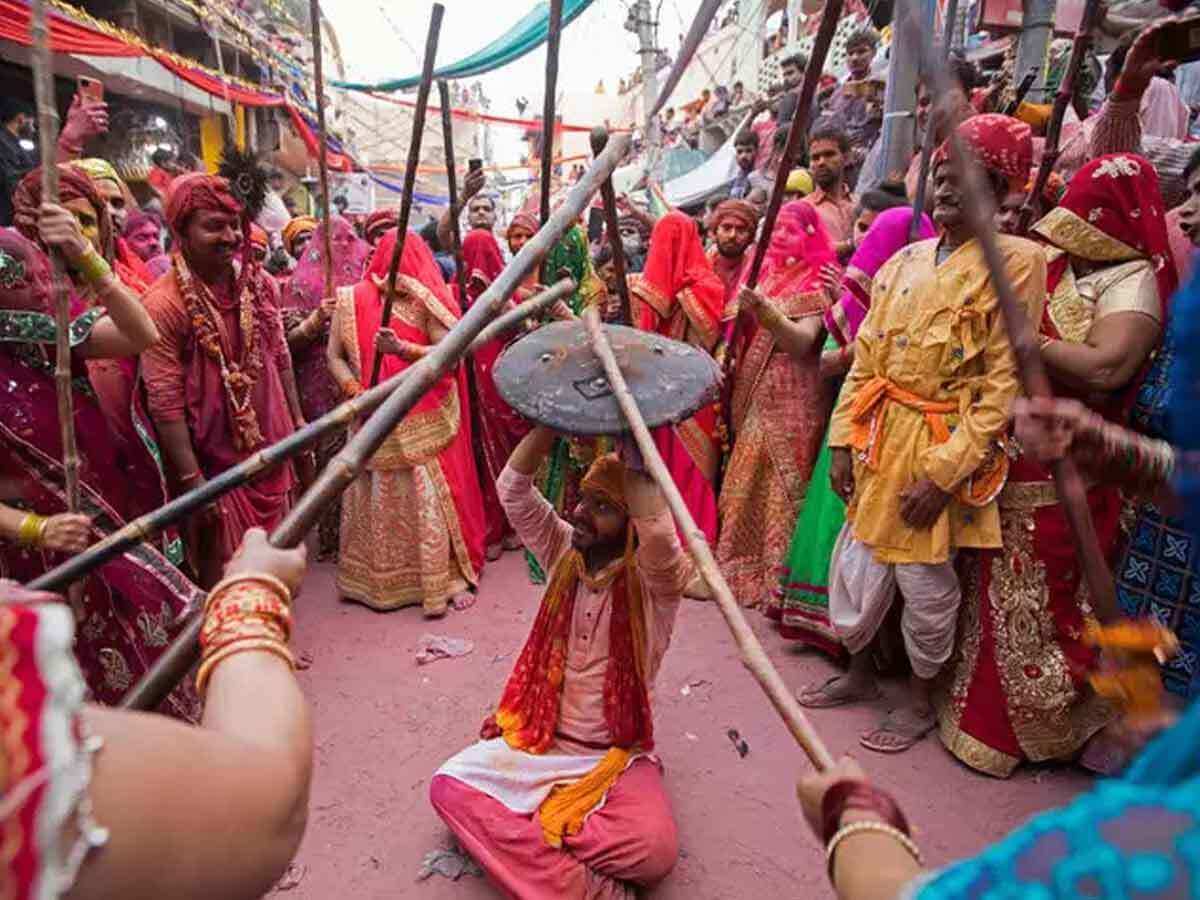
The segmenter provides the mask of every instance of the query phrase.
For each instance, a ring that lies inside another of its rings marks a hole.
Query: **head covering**
[[[250,242],[252,246],[267,250],[269,249],[269,237],[265,229],[256,224],[252,223],[250,229]]]
[[[79,200],[86,200],[95,212],[99,226],[101,254],[111,261],[113,246],[112,222],[107,205],[88,175],[73,166],[59,164],[58,168],[59,180],[59,202],[65,204]],[[40,243],[38,228],[39,211],[42,201],[41,169],[37,168],[27,174],[18,185],[12,196],[13,224],[28,240]]]
[[[472,229],[462,240],[462,256],[465,273],[468,278],[477,273],[490,285],[504,268],[504,259],[500,248],[493,234],[489,231],[481,229]],[[465,310],[476,297],[471,296],[462,300],[462,306]]]
[[[802,168],[798,168],[791,171],[786,182],[786,191],[792,193],[800,193],[805,196],[812,193],[814,189],[814,183],[811,175],[807,169]]]
[[[727,220],[732,220],[743,225],[752,231],[757,228],[759,213],[757,207],[745,200],[727,199],[718,204],[709,216],[709,228],[714,230]]]
[[[1012,189],[1019,189],[1026,182],[1033,160],[1033,147],[1032,130],[1028,124],[1012,117],[994,113],[986,113],[968,118],[957,127],[956,134],[967,150],[972,153],[981,165],[990,172],[1000,174],[1008,180]],[[933,162],[935,167],[950,158],[950,144],[947,140],[935,152]]]
[[[364,225],[364,234],[368,240],[375,234],[392,228],[396,228],[398,220],[397,214],[394,210],[380,209],[372,212],[367,218]]]
[[[532,214],[525,212],[519,212],[513,216],[508,226],[506,233],[506,238],[511,238],[514,232],[522,232],[526,233],[531,237],[537,233],[539,229],[538,219]]]
[[[70,164],[79,169],[94,180],[108,180],[120,185],[124,185],[116,170],[108,161],[101,158],[88,158],[74,161]]]
[[[171,185],[164,214],[168,226],[177,238],[182,237],[188,221],[193,214],[200,211],[222,212],[231,215],[241,216],[243,208],[232,192],[226,179],[202,173],[187,173],[176,178]]]
[[[419,282],[429,291],[454,318],[458,317],[460,308],[442,275],[441,269],[425,241],[416,232],[409,230],[404,243],[398,270],[398,277],[407,277]],[[369,279],[381,292],[385,289],[391,260],[398,236],[398,229],[392,229],[383,237],[371,256],[366,274]]]
[[[0,308],[25,312],[46,313],[50,311],[52,282],[48,259],[38,247],[15,229],[0,228]]]
[[[793,200],[781,206],[775,233],[768,248],[760,281],[765,287],[769,277],[774,275],[778,281],[781,276],[790,286],[785,293],[799,293],[811,289],[817,281],[817,275],[824,264],[838,264],[837,255],[824,224],[814,206],[801,200]],[[780,228],[781,224],[790,225],[786,237]],[[777,288],[769,293],[783,296],[783,291]]]
[[[1163,309],[1177,287],[1178,277],[1170,252],[1165,220],[1165,210],[1155,169],[1149,161],[1135,154],[1123,153],[1103,156],[1088,163],[1072,178],[1058,205],[1032,227],[1034,232],[1068,254],[1099,263],[1114,263],[1142,259],[1148,260],[1153,268]],[[1049,269],[1048,287],[1052,294],[1070,261],[1065,256],[1052,262]]]
[[[634,309],[635,325],[643,329],[663,333],[661,325],[676,322],[676,309],[682,309],[687,319],[703,337],[706,347],[711,347],[717,339],[724,314],[725,287],[705,254],[695,220],[681,212],[673,211],[659,219],[651,233],[650,243],[643,272],[633,285],[635,297]],[[671,336],[683,332],[680,328],[671,328]]]
[[[628,506],[625,488],[626,467],[616,454],[609,453],[601,456],[596,459],[582,480],[580,486],[582,492],[602,499],[628,515]]]
[[[855,340],[857,332],[869,309],[874,276],[890,258],[907,244],[912,215],[912,207],[904,206],[887,210],[879,214],[850,259],[842,279],[842,295],[838,302],[825,312],[826,329],[842,347],[846,346]],[[919,240],[935,237],[937,232],[928,216],[922,215],[918,233]]]
[[[302,253],[296,268],[281,295],[280,307],[285,310],[298,309],[307,314],[318,307],[325,295],[325,274],[326,262],[323,222],[315,231],[312,239]],[[352,286],[361,280],[373,250],[368,243],[359,237],[350,222],[343,217],[335,215],[330,219],[330,247],[332,254],[332,271],[334,288]]]
[[[290,255],[296,258],[299,252],[295,246],[296,240],[303,235],[310,235],[315,231],[319,224],[316,218],[311,216],[300,216],[290,220],[283,228],[282,233],[284,248]]]

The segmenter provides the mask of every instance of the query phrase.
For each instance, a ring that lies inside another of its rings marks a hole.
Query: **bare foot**
[[[876,729],[865,734],[860,738],[860,742],[865,748],[882,753],[899,753],[907,750],[919,742],[936,726],[937,718],[932,708],[918,710],[906,706],[890,712]]]
[[[874,700],[880,696],[879,686],[873,681],[862,681],[848,674],[832,677],[819,686],[811,686],[803,690],[796,697],[801,705],[811,708],[827,708]]]
[[[502,549],[507,552],[522,550],[523,544],[520,538],[515,534],[510,534],[505,536],[502,542]]]
[[[504,548],[501,543],[496,543],[488,546],[485,551],[485,557],[488,562],[493,562],[499,559],[503,552]]]

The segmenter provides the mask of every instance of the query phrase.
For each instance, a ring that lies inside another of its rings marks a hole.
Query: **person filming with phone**
[[[23,177],[40,164],[37,149],[37,119],[34,104],[20,97],[0,97],[0,228],[13,225],[12,194]],[[58,162],[67,162],[81,158],[87,141],[108,131],[108,109],[101,95],[98,100],[85,95],[85,79],[80,79],[80,89],[74,96],[57,143]]]
[[[481,193],[486,185],[486,176],[482,167],[482,160],[474,158],[469,161],[467,174],[464,179],[458,206],[444,212],[439,220],[437,230],[438,241],[442,247],[449,247],[452,243],[451,228],[452,216],[460,215],[464,207],[467,212],[467,223],[470,230],[494,231],[497,215],[495,198],[489,194]]]

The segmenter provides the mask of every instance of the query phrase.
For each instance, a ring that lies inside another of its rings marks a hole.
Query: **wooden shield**
[[[584,322],[575,321],[552,323],[507,347],[492,371],[497,388],[506,401],[523,416],[561,432],[581,436],[617,435],[628,430],[598,357],[593,354]],[[719,368],[711,355],[690,345],[625,326],[604,325],[614,353],[648,427],[682,422],[719,396]]]

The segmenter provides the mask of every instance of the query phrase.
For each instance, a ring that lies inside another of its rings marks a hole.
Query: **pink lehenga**
[[[326,258],[323,222],[305,249],[293,274],[283,285],[280,294],[280,308],[292,358],[297,389],[306,421],[311,421],[327,413],[343,399],[328,367],[326,354],[329,332],[328,320],[312,338],[297,333],[297,329],[320,305],[325,296],[325,278]],[[352,225],[341,216],[333,216],[330,223],[330,238],[333,284],[335,289],[355,285],[361,280],[372,251],[371,245],[358,237]],[[341,499],[331,504],[319,523],[319,555],[321,559],[336,560]],[[319,443],[315,450],[317,472],[321,471],[346,442],[346,430],[338,430]]]
[[[830,399],[819,371],[819,347],[801,361],[777,348],[774,336],[747,312],[742,313],[731,413],[735,441],[720,495],[721,530],[717,551],[718,562],[735,595],[744,606],[771,603],[825,429]],[[782,208],[779,221],[788,234],[777,235],[767,256],[759,291],[790,320],[823,314],[827,300],[818,275],[823,264],[836,263],[836,254],[822,223],[811,206],[795,201]]]
[[[49,309],[49,269],[40,251],[10,230],[0,230],[0,340],[0,472],[4,475],[2,502],[46,516],[65,512],[65,478],[53,376],[55,323]],[[73,610],[77,627],[74,652],[95,700],[116,705],[181,630],[189,613],[200,608],[205,595],[166,557],[162,538],[143,542],[99,567],[82,582],[83,590]],[[123,456],[93,391],[82,359],[73,360],[73,404],[80,463],[81,512],[91,517],[93,542],[123,527],[145,507],[138,486],[157,482],[152,442],[141,457]],[[62,555],[0,541],[0,577],[26,583],[63,561]],[[180,718],[196,720],[201,707],[189,680],[184,682],[166,700],[160,710]],[[74,348],[83,343],[104,312],[77,304],[69,339]]]

